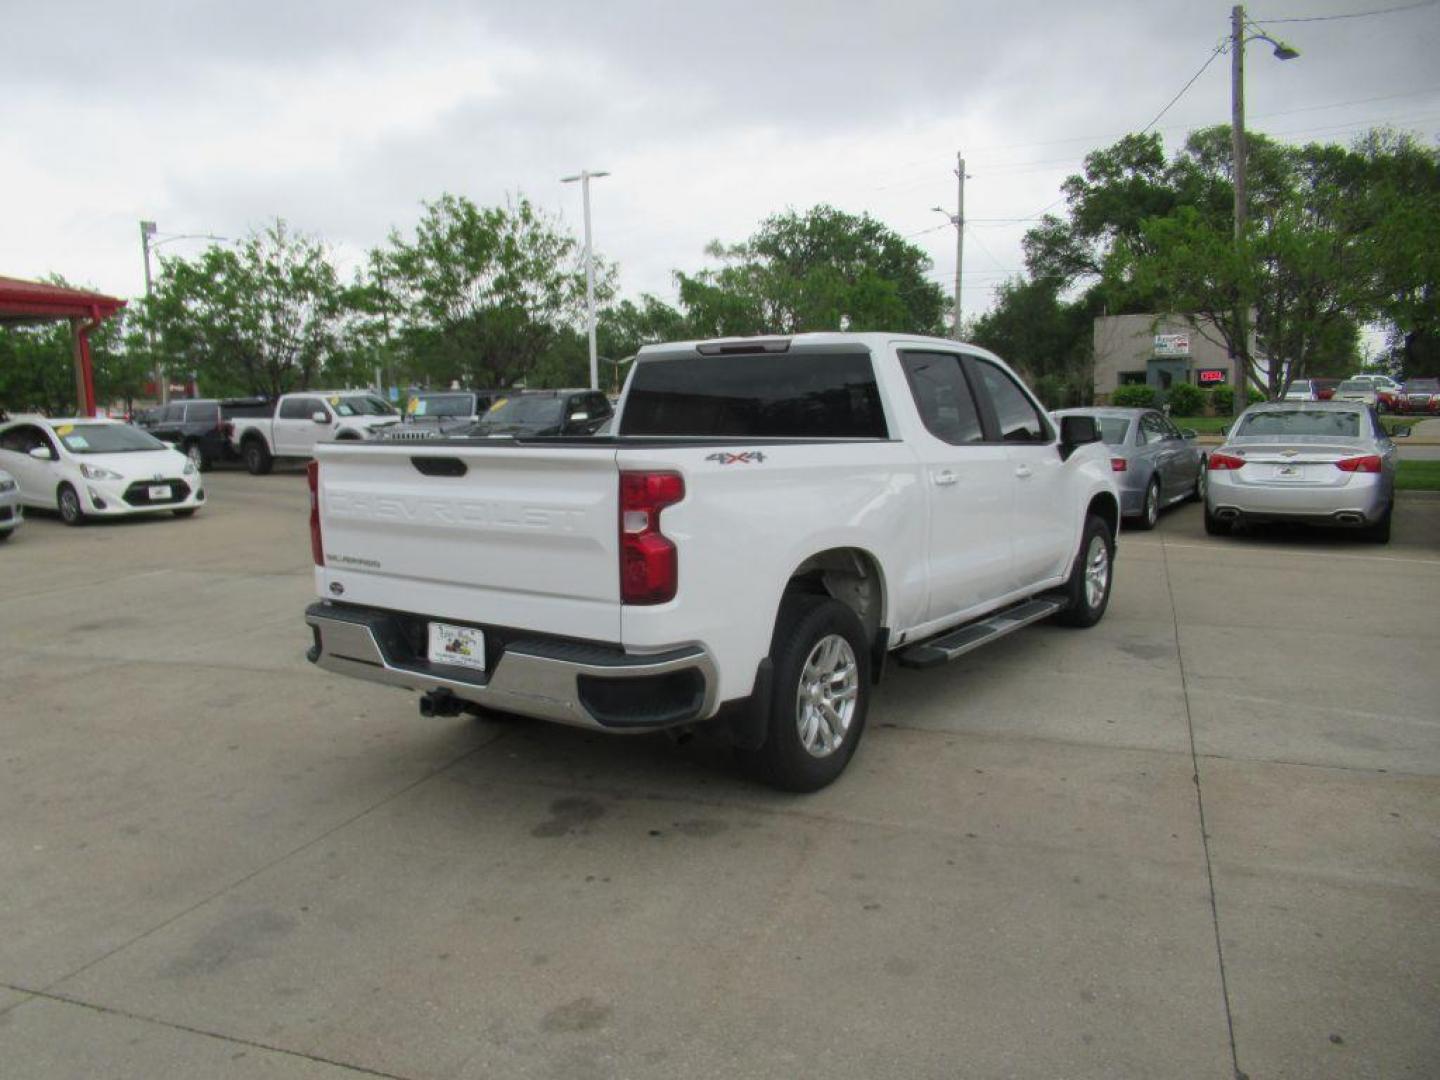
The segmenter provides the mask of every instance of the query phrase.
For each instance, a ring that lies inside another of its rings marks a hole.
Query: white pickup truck
[[[311,458],[317,442],[333,439],[354,440],[369,438],[375,430],[400,422],[401,417],[397,409],[376,394],[363,391],[307,391],[281,395],[272,416],[233,419],[228,425],[230,444],[252,475],[269,474],[276,459],[304,460]]]
[[[871,693],[888,657],[917,668],[937,664],[1044,617],[1086,627],[1101,619],[1110,595],[1120,502],[1092,417],[1073,416],[1056,425],[1006,365],[988,351],[946,340],[879,334],[825,333],[651,346],[638,353],[609,436],[518,439],[448,438],[417,445],[359,442],[321,444],[310,467],[312,547],[319,600],[305,611],[314,639],[307,658],[330,671],[418,691],[425,716],[491,708],[609,732],[637,732],[715,722],[774,785],[799,792],[823,787],[843,771],[861,736]]]

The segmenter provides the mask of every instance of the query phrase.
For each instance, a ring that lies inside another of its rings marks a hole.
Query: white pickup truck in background
[[[232,447],[253,476],[269,473],[276,459],[306,460],[311,457],[317,442],[331,440],[356,440],[368,438],[378,429],[399,423],[401,416],[396,408],[374,393],[362,391],[306,391],[281,395],[272,416],[233,419],[229,424],[229,438]]]
[[[1120,505],[1109,462],[1091,417],[1067,417],[1059,428],[1004,363],[982,349],[939,338],[826,333],[650,346],[639,352],[616,414],[613,435],[588,438],[442,439],[415,446],[356,441],[321,444],[310,468],[312,544],[319,600],[305,611],[315,639],[308,658],[326,670],[418,691],[427,716],[485,707],[611,732],[647,731],[714,721],[723,727],[769,782],[789,790],[815,790],[841,774],[862,733],[871,692],[888,657],[913,667],[935,665],[1044,617],[1083,627],[1101,619],[1109,599]]]

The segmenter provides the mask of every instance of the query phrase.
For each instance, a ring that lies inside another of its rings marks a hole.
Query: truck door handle
[[[1032,471],[1029,466],[1023,464],[1016,467],[1015,472],[1016,477],[1027,478],[1032,475]]]
[[[934,480],[935,484],[942,486],[954,485],[958,480],[958,476],[953,470],[945,469],[934,474]]]

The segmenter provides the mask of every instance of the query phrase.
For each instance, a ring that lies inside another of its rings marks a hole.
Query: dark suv
[[[496,400],[485,415],[469,429],[469,434],[530,436],[545,435],[593,435],[611,418],[613,409],[605,394],[597,390],[570,389],[566,390],[534,390],[516,391]]]
[[[237,417],[265,417],[273,414],[274,403],[261,398],[243,399],[194,399],[175,401],[137,417],[136,424],[158,439],[175,445],[185,453],[202,472],[217,462],[235,462],[239,460],[230,443],[226,422]]]

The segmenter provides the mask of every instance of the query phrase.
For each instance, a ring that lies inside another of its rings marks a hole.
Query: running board
[[[1055,614],[1068,606],[1062,599],[1036,598],[985,617],[979,621],[965,625],[942,635],[897,651],[895,660],[903,666],[915,668],[927,668],[951,661],[981,646]]]

